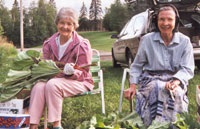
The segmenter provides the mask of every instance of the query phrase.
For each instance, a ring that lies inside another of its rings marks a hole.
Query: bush
[[[16,56],[17,54],[17,50],[13,44],[9,42],[8,42],[6,38],[0,37],[0,82],[2,82],[4,80],[9,69],[12,64],[12,57]]]

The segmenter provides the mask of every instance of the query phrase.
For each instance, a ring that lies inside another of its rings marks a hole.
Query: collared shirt
[[[145,35],[141,38],[140,45],[136,56],[130,68],[130,81],[131,85],[133,83],[138,84],[139,78],[143,71],[168,71],[174,73],[173,77],[178,79],[185,85],[187,84],[189,79],[191,79],[194,75],[194,67],[195,69],[194,61],[193,48],[191,43],[189,37],[186,36],[179,32],[174,33],[174,34],[173,38],[171,42],[167,47],[164,43],[164,42],[161,37],[159,32],[152,32]]]

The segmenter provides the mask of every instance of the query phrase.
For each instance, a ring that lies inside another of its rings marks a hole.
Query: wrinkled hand
[[[166,82],[165,88],[168,90],[172,90],[172,91],[177,87],[180,85],[180,81],[178,80],[172,80],[174,81],[170,81]]]
[[[178,80],[172,80],[174,81],[170,81],[166,82],[165,89],[168,90],[173,101],[175,101],[174,91],[176,87],[177,88],[180,84],[180,81]]]
[[[74,74],[74,64],[72,63],[66,63],[64,67],[63,73],[67,75],[71,75]]]
[[[129,88],[125,90],[124,89],[124,94],[125,98],[129,100],[133,99],[134,95],[135,97],[136,91],[136,84],[131,84],[130,87],[131,88]]]

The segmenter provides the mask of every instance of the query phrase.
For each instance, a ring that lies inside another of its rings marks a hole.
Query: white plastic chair
[[[125,83],[128,73],[129,75],[130,69],[129,68],[125,68],[123,72],[122,80],[121,89],[120,97],[119,104],[119,110],[118,108],[119,112],[122,112],[122,106],[123,94]],[[130,101],[130,110],[132,113],[132,104],[133,106],[132,102],[133,103],[131,99]]]
[[[102,109],[102,113],[105,114],[105,108],[104,93],[103,75],[103,72],[100,65],[100,54],[98,50],[94,49],[92,49],[93,53],[92,60],[92,64],[95,64],[91,66],[90,67],[90,71],[92,74],[92,76],[94,83],[98,85],[97,87],[93,87],[95,88],[91,91],[85,92],[78,95],[77,96],[92,94],[96,94],[101,93],[101,99]]]
[[[200,105],[200,85],[197,85],[196,88],[196,96],[197,110],[197,122],[200,123],[200,111],[199,113]]]
[[[91,95],[100,93],[101,95],[101,99],[102,113],[105,114],[105,108],[104,91],[103,74],[103,72],[100,65],[100,54],[98,50],[94,49],[92,49],[93,54],[92,59],[92,64],[96,64],[91,66],[90,65],[90,70],[92,74],[92,76],[94,83],[98,85],[97,87],[93,87],[95,88],[91,91],[86,92],[79,94],[73,97],[76,97],[86,95]],[[44,116],[44,129],[47,129],[47,109],[48,111],[47,107],[45,107]]]

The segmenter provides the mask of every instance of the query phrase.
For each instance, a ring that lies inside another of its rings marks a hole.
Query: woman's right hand
[[[63,69],[64,74],[69,75],[75,74],[74,73],[75,70],[74,69],[74,64],[72,63],[66,63],[64,67],[64,71]]]
[[[133,99],[134,95],[135,97],[136,91],[136,84],[130,84],[130,88],[129,88],[125,90],[124,89],[124,94],[125,98],[129,100]]]

